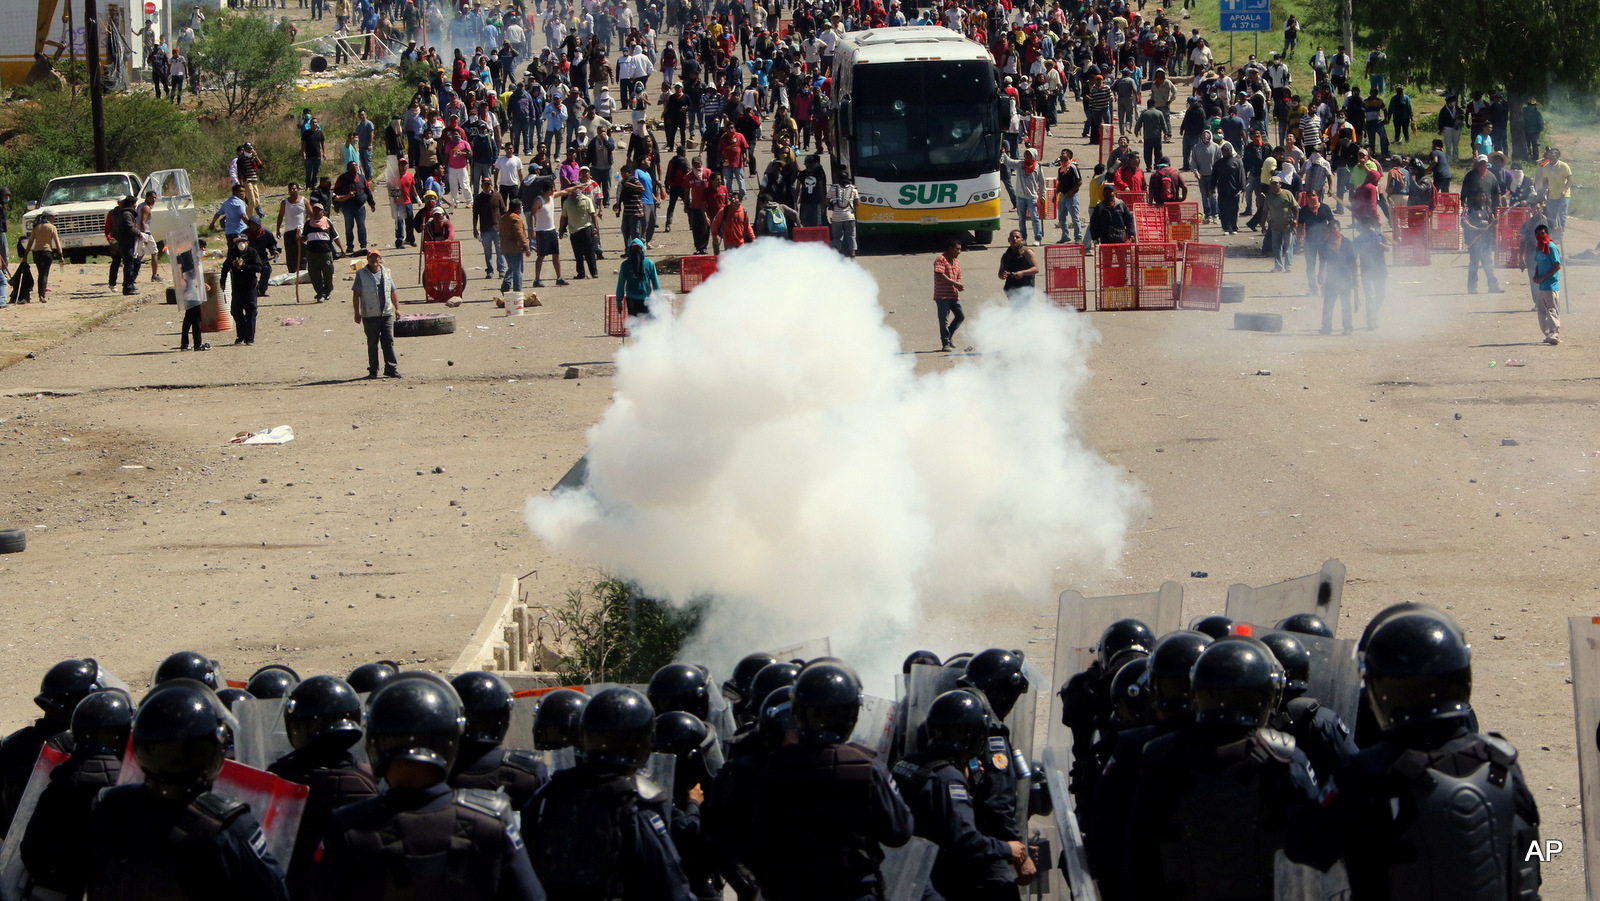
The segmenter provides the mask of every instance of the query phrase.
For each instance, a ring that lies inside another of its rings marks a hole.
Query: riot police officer
[[[581,726],[581,758],[576,767],[555,773],[521,812],[528,839],[528,853],[552,901],[585,901],[596,898],[623,901],[690,901],[693,897],[670,835],[670,800],[665,789],[638,775],[653,747],[655,715],[647,698],[633,689],[610,688],[593,697],[583,711]]]
[[[41,681],[40,691],[33,701],[45,714],[41,718],[6,737],[0,745],[0,838],[6,835],[41,749],[48,740],[57,751],[71,752],[71,716],[77,704],[91,693],[102,687],[99,665],[92,659],[69,659],[57,663],[48,670]]]
[[[1085,818],[1104,761],[1094,751],[1104,732],[1109,732],[1110,718],[1108,684],[1120,665],[1135,656],[1149,654],[1157,639],[1146,624],[1136,619],[1125,618],[1113,622],[1104,630],[1097,646],[1097,657],[1084,671],[1073,676],[1064,683],[1058,694],[1062,702],[1062,724],[1070,729],[1072,761],[1069,788],[1081,818]]]
[[[1146,746],[1129,820],[1128,838],[1124,850],[1124,878],[1129,898],[1171,901],[1190,899],[1271,899],[1274,891],[1274,855],[1282,848],[1286,817],[1291,806],[1314,799],[1316,789],[1304,754],[1295,748],[1293,739],[1263,727],[1282,693],[1283,673],[1268,649],[1253,638],[1232,637],[1213,642],[1201,653],[1192,670],[1195,726],[1154,739]]]
[[[291,668],[281,664],[269,664],[257,670],[246,683],[245,691],[251,696],[258,699],[268,699],[287,698],[294,688],[301,680],[297,672]]]
[[[1289,633],[1309,635],[1331,639],[1335,637],[1333,630],[1324,619],[1314,613],[1300,613],[1289,616],[1278,622],[1275,628],[1280,631]]]
[[[1358,656],[1364,654],[1371,639],[1378,629],[1389,619],[1412,612],[1427,612],[1451,627],[1464,644],[1464,634],[1459,625],[1449,615],[1421,602],[1401,602],[1383,609],[1369,621],[1357,645]],[[1368,686],[1363,682],[1358,701],[1356,721],[1353,725],[1355,742],[1358,749],[1366,749],[1384,740],[1383,730],[1374,716],[1374,708],[1368,697]],[[1471,711],[1469,704],[1468,714],[1470,731],[1478,732],[1478,724],[1475,712]]]
[[[508,797],[514,810],[519,810],[529,801],[536,790],[548,780],[548,771],[543,761],[530,751],[500,747],[510,726],[514,697],[510,686],[500,677],[488,672],[473,671],[457,675],[450,683],[462,700],[466,725],[457,757],[448,780],[451,787],[502,790]]]
[[[755,725],[736,736],[729,744],[726,761],[715,776],[712,789],[702,807],[703,824],[720,872],[741,901],[753,901],[758,889],[750,865],[756,849],[751,828],[760,775],[771,753],[791,739],[793,732],[792,709],[793,686],[786,686],[772,691],[762,703]]]
[[[756,674],[768,665],[779,662],[773,655],[762,652],[748,654],[737,663],[730,679],[722,684],[722,691],[731,706],[736,723],[741,727],[752,724],[758,715],[761,703],[764,699],[750,696],[750,684]]]
[[[368,765],[356,762],[348,750],[362,739],[360,699],[348,683],[334,676],[320,674],[295,685],[283,706],[284,725],[293,750],[268,766],[268,771],[286,780],[308,786],[310,790],[287,870],[287,882],[291,898],[301,901],[309,896],[310,875],[316,851],[336,809],[377,795],[377,780]]]
[[[710,683],[705,673],[697,667],[686,664],[669,664],[656,671],[647,684],[646,695],[657,714],[673,711],[683,711],[691,714],[705,723],[710,715]]]
[[[988,897],[996,893],[1015,892],[1014,880],[995,876],[998,866],[1019,870],[1027,856],[1027,847],[1021,840],[1007,840],[983,833],[976,822],[972,791],[966,772],[968,762],[987,753],[991,719],[982,699],[965,690],[942,693],[929,707],[924,721],[922,748],[897,762],[891,772],[915,820],[915,834],[940,846],[931,877],[931,889],[948,900]]]
[[[72,711],[71,726],[73,749],[70,757],[55,767],[26,828],[19,852],[34,884],[73,899],[82,897],[89,850],[81,841],[82,827],[100,790],[117,785],[133,721],[133,706],[126,693],[110,688],[90,694]]]
[[[361,665],[352,670],[345,680],[358,694],[370,694],[375,692],[385,684],[399,675],[400,664],[386,659]]]
[[[283,901],[288,898],[281,870],[268,849],[261,826],[246,804],[210,790],[223,765],[231,718],[208,685],[186,678],[166,679],[143,701],[132,723],[132,750],[145,782],[108,788],[100,794],[91,814],[86,838],[90,856],[86,885],[88,897],[156,901],[225,898],[252,901]]]
[[[1223,615],[1205,615],[1197,618],[1190,623],[1189,630],[1200,632],[1209,636],[1215,640],[1219,640],[1233,634],[1234,622],[1231,618]]]
[[[980,756],[982,776],[973,787],[977,827],[983,834],[1007,841],[1023,841],[1023,815],[1019,814],[1019,782],[1030,777],[1027,759],[1012,745],[1009,728],[1002,721],[1031,686],[1023,670],[1024,661],[1020,652],[991,648],[974,655],[968,662],[957,684],[972,689],[987,704],[990,714],[985,751]],[[1013,869],[1006,861],[992,864],[992,880],[997,883],[1011,882],[1010,892],[991,890],[989,897],[1017,897],[1016,884],[1019,879],[1030,879],[1035,871],[1030,857],[1020,869]]]
[[[1324,869],[1343,856],[1353,900],[1404,898],[1416,901],[1480,901],[1536,897],[1540,882],[1539,859],[1526,851],[1538,838],[1538,810],[1521,772],[1515,748],[1498,735],[1477,733],[1470,723],[1471,651],[1453,620],[1426,607],[1388,616],[1371,635],[1361,662],[1367,698],[1385,740],[1358,753],[1335,778],[1323,804],[1301,806],[1286,851],[1291,859]]]
[[[311,873],[310,898],[326,901],[432,898],[544,901],[545,894],[526,857],[522,838],[505,795],[474,789],[451,790],[445,780],[455,759],[465,724],[461,701],[447,681],[428,673],[409,673],[389,680],[369,698],[366,726],[366,749],[375,775],[387,784],[381,795],[335,810]]]
[[[533,736],[535,750],[548,756],[547,772],[569,768],[576,763],[576,753],[581,735],[581,718],[588,702],[588,696],[572,689],[558,689],[542,696],[536,709]]]
[[[782,746],[770,755],[758,783],[753,817],[754,867],[764,897],[779,901],[847,901],[879,897],[881,889],[882,846],[899,847],[911,839],[913,824],[910,811],[895,789],[886,767],[872,750],[847,742],[859,715],[863,692],[858,676],[846,666],[832,662],[812,662],[802,670],[793,688],[792,714],[799,742]]]
[[[705,757],[716,748],[710,728],[692,714],[680,709],[658,714],[655,725],[654,751],[675,757],[672,799],[671,835],[694,896],[701,899],[720,899],[722,887],[703,826],[702,811],[706,797],[705,790],[714,776]]]
[[[227,683],[221,672],[218,662],[195,651],[180,651],[170,655],[159,664],[152,680],[152,688],[171,680],[180,679],[189,679],[201,682],[215,693],[227,687]]]
[[[1283,699],[1269,719],[1270,728],[1294,736],[1297,745],[1306,755],[1318,780],[1325,780],[1334,775],[1357,750],[1350,730],[1334,710],[1321,705],[1320,700],[1307,695],[1312,665],[1311,654],[1295,636],[1287,632],[1275,631],[1260,636],[1260,640],[1269,648],[1284,670],[1286,681]]]

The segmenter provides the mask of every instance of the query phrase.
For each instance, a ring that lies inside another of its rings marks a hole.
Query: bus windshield
[[[968,177],[997,169],[1000,150],[999,130],[996,126],[996,91],[993,65],[984,60],[961,61],[922,61],[860,65],[855,71],[853,84],[855,168],[857,175],[889,180],[919,180],[940,177]]]

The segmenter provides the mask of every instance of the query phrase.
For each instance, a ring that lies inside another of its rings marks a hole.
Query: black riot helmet
[[[254,696],[244,689],[226,687],[215,693],[217,698],[230,712],[238,702],[253,700]]]
[[[270,664],[257,670],[251,677],[245,689],[252,697],[259,699],[286,698],[295,686],[301,681],[299,675],[291,668],[278,664]]]
[[[768,696],[779,688],[793,685],[802,667],[789,663],[776,663],[763,668],[751,682],[750,687],[751,697],[754,704],[763,704]]]
[[[376,691],[399,674],[399,664],[393,661],[382,660],[361,665],[352,670],[345,680],[358,694],[369,694]]]
[[[802,743],[838,744],[848,740],[855,727],[863,697],[860,679],[851,668],[841,662],[810,663],[800,673],[795,683],[792,704],[792,716]]]
[[[441,781],[450,770],[456,758],[465,724],[461,701],[449,683],[439,678],[421,678],[427,674],[416,673],[412,678],[392,679],[369,698],[365,720],[367,756],[375,775],[382,779],[390,765],[397,761],[410,761],[429,765],[438,769]]]
[[[983,754],[990,727],[990,719],[983,700],[966,690],[954,690],[939,695],[929,707],[923,726],[923,748],[931,755],[950,760],[962,761]]]
[[[471,671],[459,675],[450,681],[461,700],[466,724],[462,742],[486,745],[500,745],[509,729],[514,701],[512,689],[501,677],[485,671]]]
[[[1109,672],[1116,672],[1112,667],[1113,660],[1120,654],[1126,651],[1136,649],[1149,653],[1156,643],[1156,637],[1150,628],[1140,620],[1132,618],[1123,618],[1115,621],[1106,627],[1097,646],[1098,659],[1102,667]]]
[[[99,666],[93,658],[64,660],[52,666],[41,680],[40,691],[33,701],[50,719],[63,720],[70,718],[78,704],[89,695],[103,687]]]
[[[1208,615],[1206,616],[1198,617],[1190,623],[1189,630],[1206,634],[1216,641],[1232,635],[1234,623],[1232,619],[1222,615]]]
[[[601,766],[633,771],[645,764],[654,745],[655,714],[646,696],[632,689],[619,687],[607,689],[591,699],[583,711],[580,730],[580,746],[585,761]]]
[[[683,711],[670,711],[656,716],[654,730],[654,751],[682,758],[698,751],[704,746],[709,735],[709,729],[703,721],[691,714]]]
[[[1202,652],[1191,671],[1196,724],[1238,726],[1254,729],[1263,726],[1281,698],[1284,678],[1283,671],[1270,651],[1259,641],[1252,638],[1235,636],[1215,641]]]
[[[1446,613],[1432,606],[1418,602],[1402,602],[1390,606],[1381,611],[1370,620],[1364,630],[1357,647],[1358,652],[1365,652],[1366,648],[1375,632],[1389,619],[1410,613],[1419,612],[1426,613],[1442,621],[1464,642],[1464,632],[1456,621]]]
[[[795,729],[792,713],[794,686],[784,686],[772,692],[761,704],[757,719],[756,730],[762,741],[769,750],[778,748]]]
[[[538,750],[556,750],[578,746],[580,737],[581,718],[588,702],[588,696],[578,691],[563,688],[550,692],[542,697],[536,711],[533,732],[534,747]]]
[[[128,695],[119,689],[107,689],[92,693],[79,702],[71,716],[71,731],[75,753],[122,756],[127,748],[134,716],[134,706]]]
[[[153,687],[175,679],[191,679],[201,682],[214,692],[228,686],[219,674],[216,662],[197,652],[183,651],[170,655],[158,666],[153,679]]]
[[[961,652],[950,657],[943,663],[943,667],[958,674],[964,672],[966,667],[974,655],[970,652]]]
[[[1193,695],[1191,673],[1194,663],[1214,640],[1210,636],[1194,631],[1183,630],[1166,634],[1157,642],[1150,657],[1149,677],[1152,712],[1173,716],[1183,716],[1193,712]]]
[[[226,750],[230,744],[233,722],[210,687],[198,681],[184,678],[173,678],[165,681],[146,696],[132,723],[132,748],[147,787],[160,797],[184,802],[209,789],[224,765]]]
[[[937,654],[926,650],[916,650],[906,657],[902,665],[902,675],[909,675],[913,665],[941,666],[942,664]]]
[[[362,704],[355,690],[344,680],[332,675],[317,675],[295,685],[283,707],[284,724],[291,746],[296,750],[302,750],[314,744],[342,752],[362,739]]]
[[[1030,684],[1024,672],[1024,657],[1020,651],[1010,651],[998,648],[990,648],[979,653],[969,660],[958,684],[981,691],[997,717],[1003,718],[1008,715],[1020,696],[1028,691]]]
[[[741,702],[758,703],[763,699],[750,697],[750,685],[755,676],[765,667],[779,661],[773,655],[762,652],[746,655],[735,667],[732,676],[724,686],[736,694]]]
[[[1284,671],[1286,682],[1284,695],[1287,701],[1300,697],[1308,691],[1311,667],[1311,655],[1302,642],[1294,635],[1286,631],[1272,631],[1259,637],[1260,641],[1267,646]]]
[[[1113,723],[1118,729],[1130,729],[1145,725],[1149,715],[1149,678],[1150,658],[1146,656],[1136,656],[1131,658],[1117,670],[1111,681],[1109,692]]]
[[[1399,727],[1469,715],[1471,711],[1471,649],[1451,620],[1431,610],[1406,613],[1388,618],[1372,635],[1360,662],[1368,701],[1379,727],[1387,732]]]
[[[655,671],[648,683],[646,693],[651,704],[657,713],[676,711],[687,712],[702,720],[708,719],[710,712],[710,683],[705,673],[697,667],[685,664],[669,664]]]
[[[1299,613],[1288,617],[1277,623],[1276,629],[1283,632],[1316,636],[1327,638],[1335,638],[1334,631],[1322,617],[1312,613]]]

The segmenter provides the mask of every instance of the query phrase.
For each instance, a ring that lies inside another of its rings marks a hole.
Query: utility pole
[[[96,171],[109,171],[107,156],[103,101],[103,82],[101,70],[100,46],[101,40],[97,4],[97,0],[85,0],[86,49]]]
[[[1351,56],[1352,73],[1355,53],[1355,47],[1353,41],[1353,21],[1352,0],[1343,0],[1342,8],[1343,12],[1343,29],[1344,41],[1347,53]]]

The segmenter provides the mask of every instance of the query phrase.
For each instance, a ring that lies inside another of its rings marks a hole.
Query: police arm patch
[[[518,851],[522,850],[524,846],[524,842],[519,830],[514,823],[508,823],[504,831],[509,841],[512,851]]]
[[[265,859],[268,857],[268,848],[264,833],[258,825],[254,830],[249,840],[250,849],[260,858]]]
[[[661,817],[653,811],[646,811],[645,816],[647,821],[653,830],[664,839],[669,839],[667,827]]]
[[[966,802],[971,799],[965,785],[953,784],[948,785],[948,792],[949,798],[953,801]]]

